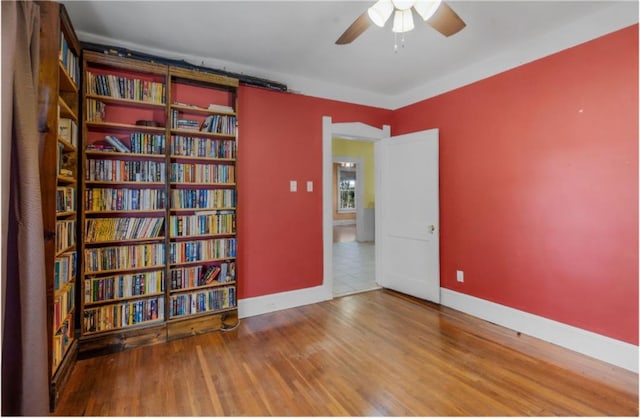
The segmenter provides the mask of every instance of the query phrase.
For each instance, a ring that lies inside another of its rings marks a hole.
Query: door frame
[[[322,116],[322,141],[323,147],[322,151],[323,161],[322,189],[323,215],[323,291],[333,297],[333,220],[332,181],[333,174],[332,167],[333,162],[332,149],[332,138],[338,138],[350,140],[375,142],[391,136],[391,125],[384,125],[381,129],[359,122],[333,123],[331,116]]]

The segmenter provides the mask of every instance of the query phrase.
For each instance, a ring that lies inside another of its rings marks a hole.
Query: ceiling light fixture
[[[404,48],[404,33],[408,32],[414,29],[413,14],[412,7],[416,11],[421,18],[425,21],[434,15],[441,3],[441,0],[378,0],[375,4],[368,9],[368,15],[372,22],[379,27],[383,27],[395,9],[392,31],[396,34],[402,33],[402,45]],[[397,52],[397,37],[396,35],[395,51]]]

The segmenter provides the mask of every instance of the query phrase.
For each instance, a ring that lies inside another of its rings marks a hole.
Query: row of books
[[[58,120],[58,137],[63,140],[75,147],[77,147],[78,143],[78,127],[76,121],[69,118],[61,117]]]
[[[164,290],[164,271],[153,271],[144,273],[119,275],[97,278],[85,279],[84,296],[84,300],[85,304],[109,300],[141,296],[163,292]]]
[[[171,113],[171,129],[185,129],[198,131],[200,127],[200,123],[197,119],[180,118],[180,111],[172,108]]]
[[[104,122],[107,120],[105,115],[106,113],[106,105],[101,101],[93,99],[87,99],[86,114],[85,119],[90,122]]]
[[[59,176],[62,176],[68,178],[75,178],[74,174],[76,170],[75,159],[75,154],[66,152],[64,144],[58,142],[58,150],[56,162],[56,170]]]
[[[221,288],[213,288],[187,294],[178,294],[170,296],[169,309],[169,313],[170,317],[174,317],[205,312],[222,310],[236,307],[236,290],[234,285]]]
[[[170,243],[169,256],[169,260],[171,264],[182,263],[186,263],[219,259],[236,258],[236,238],[225,238],[223,239],[216,239],[176,242]]]
[[[166,208],[167,195],[165,189],[140,189],[118,188],[87,188],[84,194],[84,209],[90,211],[118,211],[141,210],[157,210]]]
[[[149,160],[136,161],[120,160],[94,159],[89,159],[87,170],[85,170],[85,180],[90,181],[131,182],[165,182],[166,166],[165,162],[161,162]]]
[[[165,265],[165,247],[164,243],[153,243],[151,244],[144,244],[85,249],[84,259],[85,271],[88,273],[100,273],[101,271],[120,270],[126,270],[139,268],[158,267]]]
[[[236,134],[236,125],[237,121],[235,116],[223,115],[209,115],[204,121],[201,126],[200,131],[205,132],[217,133],[221,134],[234,135]]]
[[[75,278],[76,274],[77,258],[77,254],[76,250],[71,252],[65,253],[55,258],[54,267],[54,291],[57,291],[61,289]]]
[[[58,253],[66,249],[70,248],[76,244],[76,220],[58,220],[56,223],[55,252]]]
[[[129,136],[129,145],[123,140],[115,137],[120,143],[126,153],[146,154],[163,155],[165,154],[165,136],[161,134],[153,134],[137,132],[132,132]]]
[[[87,309],[83,312],[83,331],[86,333],[99,332],[121,328],[145,322],[160,320],[164,319],[164,296],[158,296],[156,297],[138,301],[129,301]]]
[[[213,284],[214,283],[223,283],[235,281],[235,262],[224,262],[219,264],[176,268],[170,270],[170,288],[172,291]]]
[[[68,314],[70,313],[74,306],[75,287],[72,286],[67,288],[64,292],[54,295],[54,305],[53,330],[56,331],[61,327],[63,323],[67,318]]]
[[[233,165],[219,164],[202,164],[180,163],[171,163],[170,181],[180,183],[235,183],[235,168]]]
[[[67,187],[61,186],[56,188],[56,212],[67,212],[76,211],[76,187]]]
[[[109,241],[116,241],[159,237],[163,227],[164,217],[123,217],[121,218],[92,218],[86,220],[85,235],[85,242],[90,243]]]
[[[73,325],[73,316],[70,316],[63,324],[53,336],[52,355],[52,372],[55,372],[58,366],[62,361],[65,354],[69,346],[73,340],[73,335],[74,327],[69,325]]]
[[[113,74],[97,74],[87,71],[86,76],[87,93],[92,94],[140,101],[161,104],[165,103],[166,88],[164,83],[120,76]]]
[[[112,135],[106,135],[103,140],[111,146],[113,151],[117,151],[122,153],[145,154],[151,154],[161,156],[163,156],[165,151],[165,136],[160,134],[147,134],[136,132],[130,134],[128,141],[119,138]],[[96,146],[93,145],[88,145],[92,148]]]
[[[77,86],[79,81],[80,67],[79,60],[75,53],[70,49],[67,41],[65,37],[63,32],[61,30],[60,35],[60,43],[59,60],[67,73],[71,79]]]
[[[224,234],[234,234],[236,221],[235,211],[226,210],[216,211],[200,212],[194,215],[171,215],[169,225],[169,233],[171,237],[179,237],[199,235]]]
[[[236,206],[236,195],[235,190],[231,189],[175,189],[171,191],[171,207],[185,209],[207,209],[232,208]]]
[[[171,154],[177,156],[200,157],[236,159],[236,142],[233,140],[224,140],[184,136],[172,136],[171,149]]]

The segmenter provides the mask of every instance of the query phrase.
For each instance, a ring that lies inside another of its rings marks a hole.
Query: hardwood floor
[[[380,415],[403,416],[481,416],[537,416],[558,415],[581,416],[638,416],[638,375],[448,309],[382,290],[336,298],[331,301],[244,319],[236,330],[223,333],[213,333],[79,361],[61,398],[56,414],[68,416],[88,415],[97,416],[203,416],[367,416]]]

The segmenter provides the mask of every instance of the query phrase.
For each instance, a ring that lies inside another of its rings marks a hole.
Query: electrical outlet
[[[290,192],[296,192],[297,190],[297,181],[293,180],[291,180],[290,183]]]
[[[457,282],[464,282],[464,272],[460,270],[457,270],[456,274],[457,276]]]

